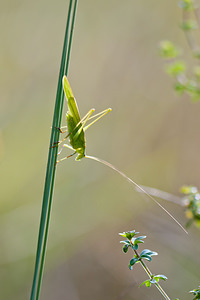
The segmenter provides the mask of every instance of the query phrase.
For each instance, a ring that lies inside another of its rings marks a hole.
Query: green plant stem
[[[200,48],[199,47],[197,44],[193,34],[192,35],[191,30],[187,31],[188,30],[184,30],[184,33],[186,37],[186,39],[190,48],[194,55],[195,55],[196,51]],[[188,12],[183,9],[182,14],[182,22],[186,22],[188,18]],[[195,10],[196,11],[194,8],[194,14],[196,18]],[[199,20],[197,17],[197,21],[199,22]]]
[[[163,289],[159,284],[160,283],[154,283],[154,284],[157,288],[159,291],[163,296],[166,300],[170,300],[169,296],[166,293]],[[153,275],[149,269],[143,261],[143,260],[140,259],[139,261],[145,271],[149,277],[151,279],[152,279]],[[140,256],[136,250],[134,250],[135,254],[136,254],[137,258],[140,258]]]
[[[200,27],[200,23],[199,12],[199,7],[197,8],[196,6],[194,9],[194,14],[199,27]]]
[[[36,299],[37,300],[39,299],[40,290],[41,286],[42,276],[43,272],[44,264],[46,249],[48,233],[50,219],[51,207],[52,198],[53,190],[54,185],[51,186],[50,198],[51,200],[48,207],[47,217],[45,234],[44,239],[44,244],[42,252],[40,269],[39,274],[38,285]],[[77,0],[75,0],[72,19],[71,26],[71,28],[69,40],[66,65],[65,66],[65,70],[64,74],[67,75],[69,66],[70,56],[72,40],[74,26],[77,3]],[[64,99],[64,93],[62,88],[61,98],[63,103]],[[54,171],[54,175],[55,177],[55,173]],[[62,111],[61,114],[62,116]]]
[[[35,265],[34,274],[31,293],[30,300],[38,300],[39,298],[44,264],[48,233],[49,224],[52,201],[53,192],[55,177],[56,164],[58,148],[56,147],[51,147],[59,140],[59,136],[60,132],[57,128],[59,128],[61,124],[62,113],[64,100],[64,95],[62,87],[62,78],[64,74],[67,75],[68,70],[69,66],[69,62],[74,24],[77,2],[77,0],[75,0],[71,25],[71,32],[70,29],[70,23],[72,8],[72,4],[73,0],[70,0],[69,5],[67,21],[64,42],[61,63],[57,90],[55,106],[52,127],[50,143],[46,174],[41,215],[37,249]],[[69,30],[70,32],[70,39],[69,36]]]

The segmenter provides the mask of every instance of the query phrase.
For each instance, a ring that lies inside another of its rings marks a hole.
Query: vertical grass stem
[[[32,287],[31,293],[30,300],[38,300],[39,298],[45,257],[49,225],[53,192],[55,177],[56,164],[57,154],[58,150],[57,147],[52,147],[59,139],[60,132],[56,129],[61,125],[62,112],[63,108],[64,96],[62,86],[62,78],[64,74],[67,75],[69,66],[70,55],[72,42],[72,38],[75,18],[77,4],[77,0],[75,0],[73,10],[73,14],[71,24],[70,22],[71,18],[72,6],[73,0],[70,0],[69,5],[67,21],[62,55],[58,84],[55,105],[50,143],[46,174],[41,215],[39,231],[35,266]],[[70,31],[70,37],[68,36]]]

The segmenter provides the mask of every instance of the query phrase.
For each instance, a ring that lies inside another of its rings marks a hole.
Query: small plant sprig
[[[199,285],[198,289],[195,289],[189,292],[190,293],[191,293],[196,297],[192,299],[195,300],[200,299],[200,287]]]
[[[149,263],[152,259],[152,256],[158,255],[158,253],[147,249],[143,250],[139,255],[138,251],[139,245],[137,244],[144,243],[143,239],[147,237],[145,236],[140,236],[136,237],[136,235],[140,232],[137,232],[134,230],[131,231],[123,232],[124,233],[119,233],[119,235],[126,238],[127,240],[120,241],[123,245],[123,253],[127,253],[129,248],[131,248],[132,249],[134,253],[134,257],[130,260],[129,264],[129,268],[131,271],[133,267],[136,263],[140,263],[145,271],[149,277],[149,279],[144,281],[140,286],[144,285],[145,283],[146,287],[150,287],[153,283],[165,299],[170,300],[169,296],[166,293],[160,285],[159,282],[160,279],[166,281],[167,277],[164,275],[156,275],[152,273],[146,265],[144,261],[145,260],[149,261]]]
[[[183,205],[186,209],[186,216],[189,220],[186,225],[187,228],[194,222],[197,227],[200,228],[200,193],[196,186],[183,186],[181,189],[181,193],[185,195],[185,196],[182,200]]]
[[[167,63],[166,68],[166,72],[176,80],[174,88],[180,94],[187,93],[194,102],[200,100],[200,68],[199,63],[195,63],[193,70],[186,73],[187,69],[186,64],[183,60],[180,59],[181,53],[182,51],[177,48],[171,41],[165,40],[160,43],[160,52],[161,56],[165,59]],[[199,11],[197,6],[193,0],[180,0],[179,4],[182,10],[182,21],[180,25],[181,29],[183,30],[187,40],[188,44],[191,49],[193,57],[200,60],[200,47],[197,41],[195,34],[195,30],[199,29],[200,23]]]

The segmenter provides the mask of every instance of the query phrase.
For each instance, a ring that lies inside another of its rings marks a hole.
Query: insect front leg
[[[52,148],[53,148],[58,146],[68,138],[71,134],[71,133],[72,132],[68,133],[66,137],[61,141],[56,142],[55,141],[51,147]],[[64,131],[60,133],[68,132],[68,130]]]
[[[67,132],[69,130],[64,130],[63,132],[62,128],[67,128],[67,126],[63,126],[61,127],[54,127],[58,130],[60,130],[58,131],[62,134]]]
[[[63,144],[60,151],[59,151],[57,155],[60,155],[64,147],[71,149],[69,150],[74,150],[71,146],[67,144]]]
[[[66,159],[71,157],[76,154],[76,151],[71,154],[57,161],[56,163],[60,162]],[[69,149],[74,150],[72,147],[66,144],[64,144],[61,149],[58,153],[59,156],[62,151],[64,147],[69,148]]]

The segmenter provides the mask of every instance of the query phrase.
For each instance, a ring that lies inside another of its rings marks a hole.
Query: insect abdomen
[[[69,114],[66,115],[67,119],[67,122],[68,132],[72,134],[69,135],[69,140],[71,145],[73,148],[73,149],[77,150],[77,153],[81,154],[83,157],[85,154],[85,137],[83,129],[79,132],[81,133],[78,132],[82,125],[81,123],[77,126],[76,122],[75,122],[73,117]]]

